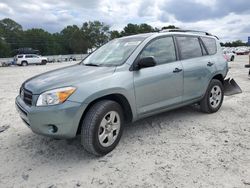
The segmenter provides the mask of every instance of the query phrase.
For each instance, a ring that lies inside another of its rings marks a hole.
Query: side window
[[[26,58],[32,58],[32,55],[26,55]]]
[[[206,37],[202,37],[202,40],[206,47],[208,51],[209,55],[213,55],[214,54],[217,52],[217,48],[215,39]]]
[[[19,55],[18,58],[23,58],[23,55]]]
[[[166,38],[161,38],[157,39],[152,42],[147,46],[146,46],[142,52],[140,57],[142,58],[144,57],[153,56],[156,60],[157,64],[162,64],[171,62],[176,61],[176,57],[175,48],[174,42],[172,37],[164,37]]]
[[[200,57],[203,55],[202,52],[201,46],[198,38],[197,37],[185,36],[179,36],[178,35],[177,40],[180,52],[181,58],[182,59],[186,59]]]

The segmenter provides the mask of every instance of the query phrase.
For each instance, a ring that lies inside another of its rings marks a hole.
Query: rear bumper
[[[42,135],[58,138],[72,138],[76,136],[77,130],[83,113],[87,106],[87,104],[83,104],[75,102],[69,101],[64,102],[63,104],[51,106],[43,107],[29,106],[24,103],[22,99],[18,95],[15,102],[17,111],[22,119],[31,130],[35,133]],[[57,126],[57,131],[52,133],[51,129],[51,125]]]

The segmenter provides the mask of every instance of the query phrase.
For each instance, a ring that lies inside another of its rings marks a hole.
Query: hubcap
[[[210,99],[209,97],[210,104],[213,108],[217,108],[218,107],[220,103],[222,98],[222,94],[221,89],[219,86],[214,86],[211,90],[210,95]]]
[[[105,147],[111,146],[114,143],[118,136],[120,129],[120,117],[118,113],[114,111],[110,111],[104,116],[100,124],[98,134],[99,141],[102,146]]]

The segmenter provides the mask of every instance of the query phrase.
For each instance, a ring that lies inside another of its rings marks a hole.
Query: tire
[[[230,61],[234,61],[234,58],[236,57],[232,56],[230,60]]]
[[[46,65],[47,63],[47,61],[46,60],[42,60],[41,65]]]
[[[224,96],[224,89],[222,84],[221,81],[220,81],[216,79],[212,79],[208,87],[204,97],[203,98],[200,102],[200,108],[202,112],[207,113],[212,113],[217,112],[220,108],[223,102]]]
[[[26,61],[24,61],[20,63],[22,64],[20,65],[24,66],[28,66],[28,62]]]
[[[92,154],[97,156],[101,156],[105,155],[113,150],[118,144],[121,137],[123,131],[124,121],[124,117],[123,112],[121,106],[117,103],[113,101],[109,100],[103,100],[94,104],[89,110],[85,116],[81,126],[81,143],[86,151]],[[110,121],[111,115],[113,120]]]

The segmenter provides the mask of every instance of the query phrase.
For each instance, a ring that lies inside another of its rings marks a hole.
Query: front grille
[[[32,92],[31,92],[24,88],[21,88],[20,93],[20,95],[23,101],[28,105],[32,105]]]

